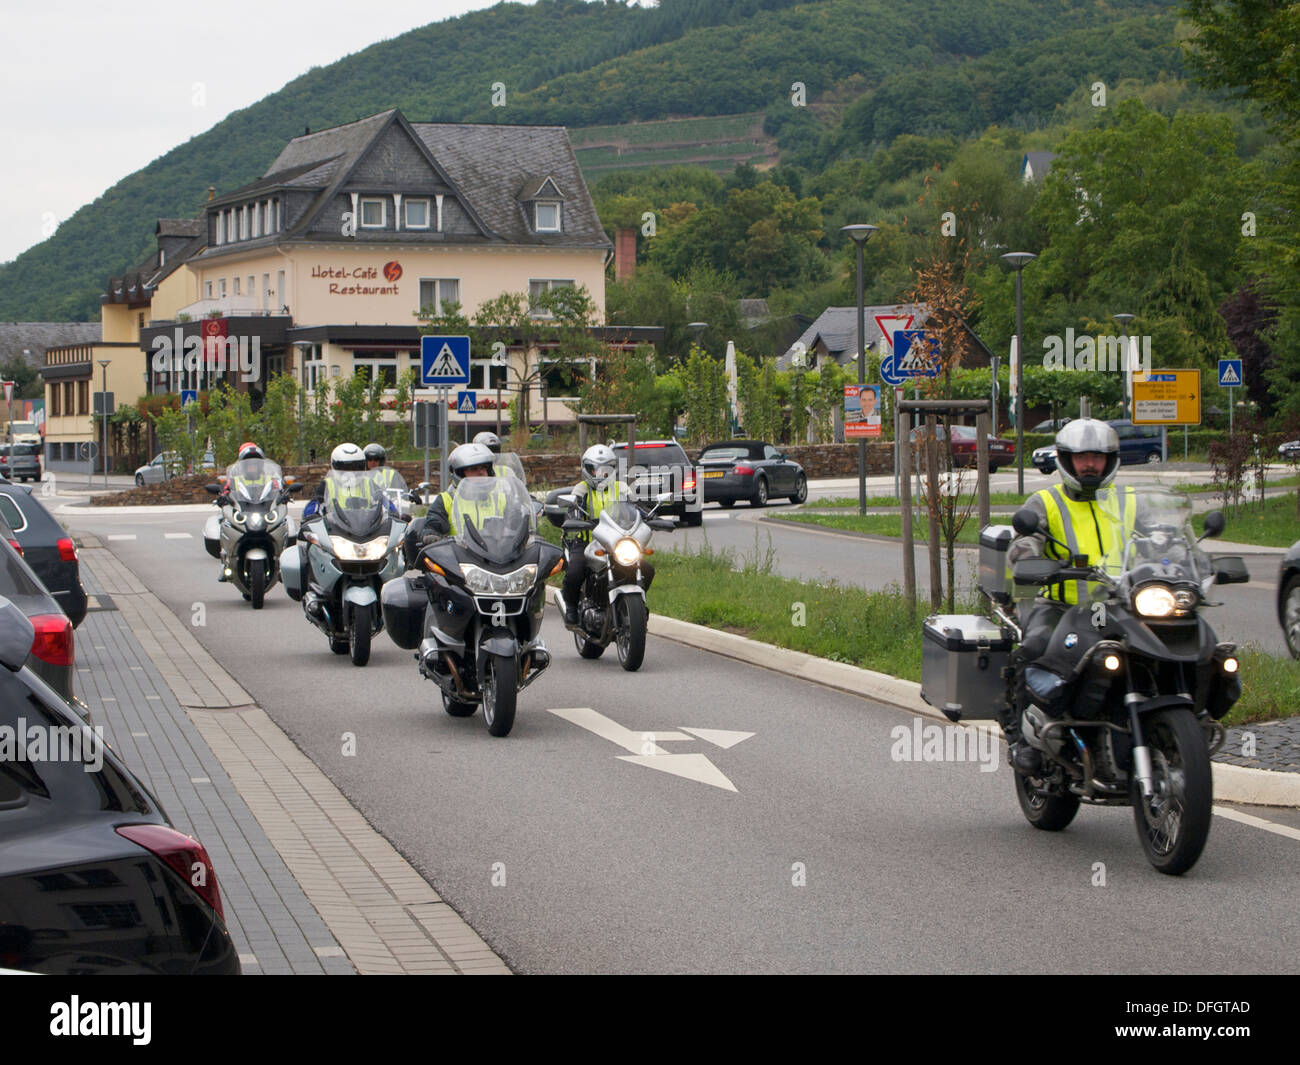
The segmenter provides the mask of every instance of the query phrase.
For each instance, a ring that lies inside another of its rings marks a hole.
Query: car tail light
[[[10,538],[8,542],[20,556],[24,556],[24,553],[20,543],[16,539]]]
[[[688,474],[683,477],[683,489],[688,491],[695,488],[696,484],[696,477],[692,474]]]
[[[747,476],[754,474],[754,468],[748,465],[738,464],[733,467],[733,472],[738,475]]]
[[[72,624],[67,616],[62,614],[34,615],[29,619],[35,631],[31,653],[45,663],[57,666],[72,666],[74,661],[74,641]]]
[[[200,842],[166,825],[136,824],[116,827],[117,833],[147,850],[163,861],[188,885],[213,908],[224,921],[224,911],[216,874],[206,850]]]
[[[57,546],[61,560],[67,562],[74,562],[78,561],[78,557],[75,544],[71,538],[64,537],[57,540]]]

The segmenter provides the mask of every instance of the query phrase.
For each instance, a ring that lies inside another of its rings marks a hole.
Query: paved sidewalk
[[[246,973],[509,973],[509,968],[365,819],[152,593],[93,536],[79,535],[82,581],[93,600],[77,636],[78,689],[115,750],[146,780],[176,825],[204,842],[216,867],[230,929]]]

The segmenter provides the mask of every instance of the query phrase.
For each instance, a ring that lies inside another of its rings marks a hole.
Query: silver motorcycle
[[[291,494],[301,488],[285,478],[278,464],[264,459],[247,459],[228,467],[225,485],[211,484],[205,486],[208,492],[219,497],[214,502],[222,508],[222,514],[208,517],[203,532],[206,551],[222,563],[222,579],[234,585],[254,609],[262,609],[266,592],[280,579],[280,560],[285,547],[295,543],[296,525],[287,512]]]

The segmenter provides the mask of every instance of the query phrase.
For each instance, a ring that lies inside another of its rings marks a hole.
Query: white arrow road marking
[[[682,726],[681,730],[720,747],[727,749],[751,737],[756,733],[725,730],[690,728]]]
[[[618,756],[619,760],[630,762],[663,771],[733,792],[737,792],[736,788],[727,777],[702,754],[669,754],[665,755],[637,756],[626,755]]]
[[[638,731],[627,728],[591,708],[550,708],[549,712],[610,741],[632,754],[618,757],[622,760],[645,766],[734,792],[738,790],[724,774],[703,754],[671,754],[656,744],[662,742],[691,740],[690,732],[720,746],[731,746],[755,734],[722,730]]]

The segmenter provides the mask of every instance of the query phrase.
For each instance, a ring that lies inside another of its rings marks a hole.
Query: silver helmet
[[[352,443],[345,443],[337,446],[331,454],[331,468],[340,471],[364,471],[366,467],[366,460],[362,449]]]
[[[1111,484],[1120,464],[1120,449],[1118,435],[1113,427],[1103,421],[1088,418],[1072,420],[1058,432],[1055,442],[1057,453],[1057,466],[1066,485],[1083,499],[1095,499],[1097,492]],[[1080,477],[1074,467],[1074,456],[1084,453],[1098,453],[1106,457],[1106,463],[1100,476]]]
[[[467,470],[477,467],[485,467],[491,475],[494,471],[494,456],[488,448],[479,443],[468,443],[457,446],[448,457],[448,468],[452,486],[456,485],[464,477]]]
[[[616,456],[611,448],[602,444],[597,444],[587,448],[582,457],[582,477],[592,489],[604,489],[614,477],[616,470]]]
[[[475,435],[472,442],[476,444],[480,444],[486,447],[495,454],[499,454],[501,449],[501,442],[498,436],[494,432],[488,431],[484,431]]]

